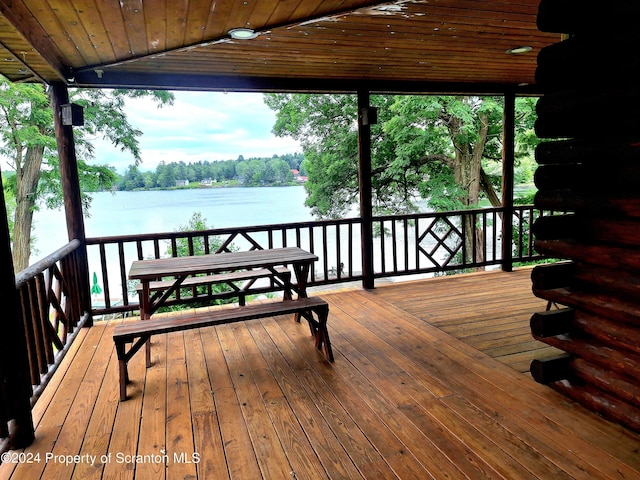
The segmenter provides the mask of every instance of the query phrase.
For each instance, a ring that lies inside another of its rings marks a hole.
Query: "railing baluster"
[[[46,281],[43,271],[35,276],[37,288],[37,292],[39,308],[39,312],[38,316],[40,321],[39,327],[42,331],[44,339],[44,350],[47,364],[52,364],[54,361],[54,354],[52,344],[52,335],[49,326],[50,326],[48,317],[49,315],[49,305],[46,287]]]
[[[342,269],[341,246],[341,236],[340,225],[339,223],[334,226],[336,233],[336,252],[337,256],[336,261],[336,278],[341,280],[342,276]]]
[[[409,244],[408,229],[409,219],[404,217],[403,222],[403,230],[404,252],[404,266],[405,270],[409,270]]]
[[[487,214],[486,212],[482,212],[482,231],[484,232],[482,249],[484,258],[487,259],[489,254],[488,249],[488,241],[486,233],[487,231]]]
[[[380,234],[380,259],[381,271],[384,275],[386,272],[386,257],[385,253],[386,243],[386,237],[384,227],[384,220],[379,220],[378,222]]]
[[[494,254],[493,253],[493,258],[495,261],[498,257],[497,250],[498,250],[498,246],[497,239],[498,241],[497,226],[497,221],[499,217],[498,213],[495,210],[493,214],[492,229],[492,235],[493,241],[492,245]]]
[[[415,269],[417,272],[420,268],[420,254],[419,225],[420,219],[417,215],[415,218],[414,233],[415,255]]]
[[[348,223],[348,250],[349,254],[348,265],[348,277],[353,277],[353,223]]]
[[[43,338],[44,334],[41,327],[40,309],[38,303],[38,295],[36,281],[34,276],[26,285],[26,292],[28,311],[31,312],[30,319],[33,338],[32,338],[35,356],[34,362],[40,374],[46,373],[47,369],[47,365],[44,348],[45,339]]]
[[[328,262],[328,252],[327,229],[327,225],[323,223],[322,228],[322,243],[323,259],[323,263],[324,281],[328,280],[328,273],[329,269]]]
[[[120,270],[121,289],[122,297],[123,299],[128,297],[126,272],[125,261],[124,242],[119,240],[118,245],[118,250]]]
[[[38,385],[40,382],[40,377],[37,365],[37,356],[34,339],[33,330],[29,324],[31,318],[28,299],[28,286],[27,281],[20,290],[20,301],[22,305],[24,327],[27,346],[27,350],[30,361],[29,368],[32,385]]]
[[[397,250],[398,252],[397,243],[397,230],[396,221],[391,220],[392,241],[392,245],[393,257],[392,256],[393,264],[393,269],[394,273],[398,271],[398,259]]]
[[[104,243],[100,245],[100,258],[102,281],[103,287],[103,291],[105,303],[105,308],[109,308],[111,307],[109,279],[108,274],[106,254],[106,247]]]
[[[533,240],[533,235],[531,230],[535,220],[534,216],[535,212],[533,207],[532,207],[528,209],[529,215],[529,222],[528,241],[528,257],[532,257],[534,255]]]

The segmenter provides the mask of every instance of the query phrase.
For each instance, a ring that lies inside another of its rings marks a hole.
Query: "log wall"
[[[539,190],[535,202],[538,208],[572,212],[562,215],[541,217],[534,226],[535,246],[540,253],[566,261],[536,267],[532,274],[533,292],[560,308],[535,314],[530,321],[534,338],[567,352],[558,358],[534,360],[531,366],[532,375],[538,382],[547,384],[591,409],[636,431],[640,431],[640,187],[640,88],[636,85],[640,66],[640,31],[636,28],[620,28],[620,23],[638,25],[640,10],[636,2],[611,2],[606,6],[571,0],[541,0],[537,24],[541,31],[565,34],[567,39],[542,50],[538,57],[537,82],[545,93],[538,102],[536,131],[544,140],[535,153],[539,166],[534,179]]]

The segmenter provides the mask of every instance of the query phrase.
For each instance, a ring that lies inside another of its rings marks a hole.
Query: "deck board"
[[[530,268],[523,268],[502,279],[494,272],[480,272],[462,276],[447,276],[426,281],[401,283],[390,288],[380,288],[375,291],[376,295],[468,344],[520,372],[528,374],[531,360],[556,355],[558,350],[532,338],[529,325],[531,314],[546,310],[547,302],[537,298],[531,294]],[[483,282],[490,277],[491,288],[484,287]]]
[[[329,328],[336,361],[330,365],[314,347],[307,325],[284,316],[152,337],[152,367],[145,370],[143,353],[130,360],[129,400],[118,402],[117,367],[111,335],[117,321],[101,322],[84,331],[35,408],[36,441],[25,453],[42,455],[39,463],[0,466],[0,479],[100,479],[246,478],[481,479],[603,479],[640,478],[639,436],[588,411],[508,365],[524,365],[531,356],[543,352],[525,333],[530,314],[547,306],[532,296],[527,270],[509,274],[494,272],[386,285],[371,291],[348,289],[322,295],[330,304]],[[85,461],[67,465],[43,461],[47,452],[104,457],[92,465]],[[136,463],[116,460],[126,454],[139,456]]]

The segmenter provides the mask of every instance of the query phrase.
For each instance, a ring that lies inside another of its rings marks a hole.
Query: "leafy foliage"
[[[33,211],[44,205],[48,208],[58,207],[64,203],[53,121],[53,114],[48,93],[42,85],[12,83],[0,78],[0,153],[8,159],[10,167],[16,174],[5,184],[7,196],[15,199],[13,249],[16,271],[25,268],[29,263]],[[109,140],[118,148],[131,154],[137,164],[141,160],[138,139],[142,133],[128,122],[125,111],[125,99],[129,97],[151,96],[160,105],[172,103],[173,97],[170,93],[162,91],[99,90],[75,89],[69,92],[70,101],[84,106],[85,126],[73,129],[80,178],[83,206],[88,209],[92,199],[87,192],[111,187],[116,178],[115,172],[106,165],[91,165],[94,155],[93,140],[99,136]]]
[[[205,255],[208,251],[212,253],[217,251],[222,245],[222,240],[218,237],[212,236],[196,235],[191,238],[191,242],[188,238],[177,238],[175,251],[170,242],[168,250],[171,256]],[[214,228],[211,226],[207,226],[206,220],[200,211],[195,211],[186,223],[177,227],[176,232],[196,232],[208,230]],[[227,292],[232,291],[232,288],[226,284],[214,284],[208,287],[204,286],[197,287],[198,295],[204,295],[208,293],[209,289],[212,294]],[[210,305],[212,301],[204,301],[202,302],[192,303],[188,306],[181,305],[177,305],[161,308],[160,311],[170,311],[181,310],[187,308]],[[191,289],[181,289],[181,295],[183,298],[191,296]],[[212,302],[215,304],[233,303],[233,299],[223,299]],[[232,251],[236,249],[233,245],[229,246]]]
[[[304,168],[301,164],[304,157],[300,152],[295,154],[275,155],[270,158],[252,158],[245,160],[241,154],[237,160],[230,160],[210,162],[206,161],[186,164],[185,162],[160,162],[154,171],[141,171],[137,165],[130,165],[117,182],[119,190],[154,189],[152,188],[166,189],[176,187],[176,180],[187,180],[191,183],[210,180],[214,183],[221,184],[237,181],[241,184],[248,186],[269,185],[283,185],[291,183],[294,179],[291,170],[295,169],[304,175]]]
[[[208,246],[208,252],[216,252],[222,245],[222,239],[210,235],[206,241],[204,235],[197,235],[192,238],[191,247],[188,238],[180,238],[176,240],[176,247],[175,251],[169,243],[169,254],[173,256],[206,255]],[[201,212],[194,211],[187,223],[177,227],[176,232],[192,232],[203,231],[214,228],[207,226],[206,221]],[[208,240],[208,245],[204,244]]]
[[[371,96],[371,105],[378,107],[378,124],[372,126],[372,184],[375,213],[392,213],[416,211],[425,200],[430,209],[445,210],[476,206],[483,195],[495,204],[500,201],[495,191],[499,179],[484,172],[484,166],[500,162],[502,153],[502,133],[503,99],[498,97],[414,96]],[[276,135],[289,135],[301,142],[305,156],[305,167],[309,177],[306,203],[317,217],[334,218],[344,216],[358,201],[358,183],[357,98],[351,95],[271,94],[265,96],[265,103],[276,112],[276,123],[273,130]],[[529,155],[537,140],[533,133],[534,99],[518,99],[517,135],[519,157]]]

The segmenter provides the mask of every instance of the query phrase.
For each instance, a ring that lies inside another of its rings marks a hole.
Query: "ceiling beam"
[[[515,88],[511,85],[499,83],[475,83],[383,80],[351,80],[316,78],[278,78],[235,76],[216,76],[181,74],[154,74],[135,72],[111,71],[99,71],[99,75],[96,71],[76,73],[74,86],[82,87],[179,90],[245,92],[275,92],[292,93],[296,92],[317,93],[353,93],[364,87],[373,93],[400,94],[461,94],[484,95],[502,95],[509,90],[519,95],[539,95],[538,91],[529,86]]]

